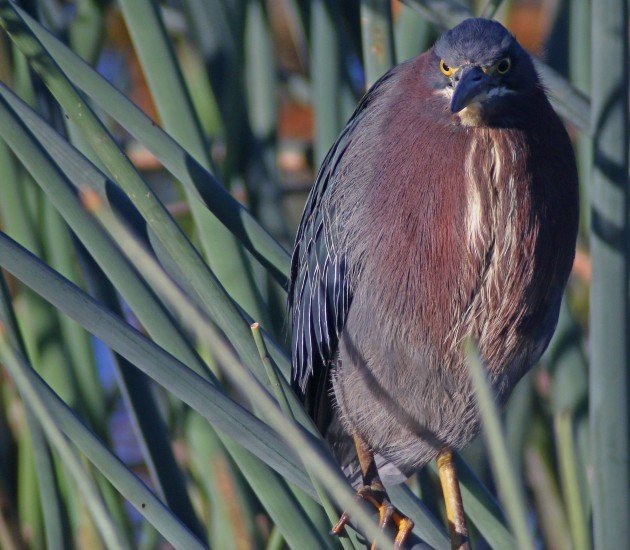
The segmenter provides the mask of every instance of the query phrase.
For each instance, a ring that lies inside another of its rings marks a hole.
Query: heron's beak
[[[467,66],[458,70],[453,77],[453,83],[455,87],[451,102],[450,109],[452,113],[457,113],[476,100],[484,98],[493,85],[491,77],[484,73],[479,66]]]

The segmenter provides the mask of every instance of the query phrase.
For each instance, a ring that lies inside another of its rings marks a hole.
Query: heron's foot
[[[379,513],[379,526],[381,531],[384,532],[392,525],[396,527],[396,535],[394,541],[394,548],[401,549],[414,528],[414,522],[398,510],[389,502],[385,490],[381,487],[364,486],[356,492],[355,501],[359,503],[364,500],[374,506]],[[349,514],[345,511],[331,530],[331,534],[339,536],[343,531],[349,520]],[[376,542],[373,542],[371,550],[376,550]]]

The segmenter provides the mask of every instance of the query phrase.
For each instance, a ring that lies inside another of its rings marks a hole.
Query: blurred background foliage
[[[627,344],[628,7],[625,1],[555,0],[496,0],[458,3],[447,0],[169,0],[26,0],[0,3],[0,265],[0,363],[0,546],[4,548],[286,548],[362,547],[365,539],[352,530],[340,541],[327,536],[331,521],[352,495],[287,386],[288,365],[284,286],[293,236],[317,168],[366,88],[392,65],[427,49],[442,31],[472,13],[499,18],[542,63],[538,67],[574,141],[582,190],[582,224],[577,256],[555,338],[540,364],[517,386],[495,434],[507,447],[513,481],[525,490],[525,515],[504,518],[484,439],[480,437],[459,457],[464,499],[475,548],[514,548],[514,526],[526,525],[532,540],[518,539],[518,545],[561,549],[618,548],[630,539],[628,515],[628,371]],[[448,548],[441,494],[434,469],[428,466],[390,496],[416,523],[416,535],[435,548]],[[614,319],[602,338],[589,326],[591,185],[605,198],[593,210],[598,216],[625,204],[618,220],[623,245],[606,257],[606,237],[598,234],[604,284],[591,287],[591,307]],[[597,350],[597,365],[612,365],[589,373],[588,349]]]

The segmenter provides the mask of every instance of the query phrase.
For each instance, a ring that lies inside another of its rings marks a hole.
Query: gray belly
[[[340,341],[338,360],[332,377],[338,417],[336,433],[332,435],[338,449],[345,447],[344,457],[338,456],[344,465],[349,463],[349,445],[340,443],[344,430],[346,434],[356,433],[369,443],[371,448],[399,470],[402,475],[394,481],[400,481],[434,458],[443,447],[459,449],[471,441],[479,431],[480,423],[474,392],[462,354],[456,351],[447,356],[432,349],[410,344],[404,337],[397,340],[393,334],[385,334],[377,318],[367,322],[365,317],[354,317],[351,312]],[[545,321],[534,336],[513,355],[504,359],[509,362],[490,377],[499,402],[504,404],[516,382],[537,360],[546,347],[557,319],[558,309],[557,304],[550,304]],[[357,333],[361,335],[360,346],[356,345]]]
[[[338,363],[333,375],[333,388],[341,422],[347,432],[358,434],[368,442],[371,448],[397,467],[406,477],[431,460],[445,447],[460,448],[469,442],[478,432],[479,424],[472,387],[468,378],[457,373],[465,373],[465,369],[441,368],[430,353],[417,352],[410,356],[391,346],[376,343],[359,352],[353,344],[350,331],[345,331],[340,343]]]

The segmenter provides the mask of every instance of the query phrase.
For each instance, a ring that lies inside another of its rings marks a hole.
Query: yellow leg
[[[354,439],[363,478],[363,486],[358,490],[355,498],[357,502],[362,500],[368,502],[379,511],[379,525],[382,531],[385,531],[392,521],[397,530],[394,542],[394,548],[398,550],[403,548],[413,529],[414,525],[413,521],[402,514],[389,502],[385,489],[378,474],[373,454],[368,445],[359,437],[355,435]],[[345,511],[331,530],[331,534],[340,535],[349,521],[349,516]],[[372,542],[371,550],[376,550],[376,543]]]
[[[436,459],[439,476],[444,496],[452,550],[469,550],[468,534],[459,484],[452,451],[447,448],[439,453]]]

